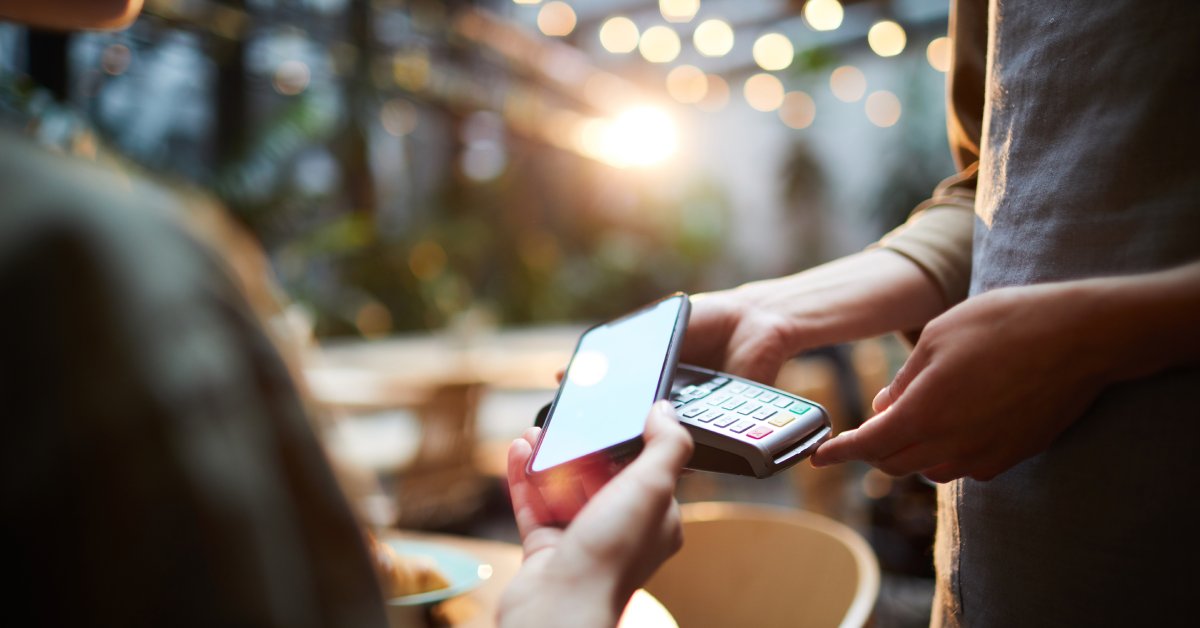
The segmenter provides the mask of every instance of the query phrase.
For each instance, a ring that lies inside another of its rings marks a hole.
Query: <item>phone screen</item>
[[[682,295],[666,299],[625,317],[592,329],[584,334],[568,367],[530,468],[533,472],[539,472],[631,440],[642,434],[647,415],[656,397],[680,314],[688,297]]]

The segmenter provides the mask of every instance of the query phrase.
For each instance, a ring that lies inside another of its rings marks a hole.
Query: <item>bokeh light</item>
[[[867,97],[865,108],[868,119],[877,126],[886,128],[892,126],[898,122],[901,116],[901,102],[891,91],[881,90],[872,93]]]
[[[101,56],[101,67],[105,73],[115,76],[122,74],[128,69],[132,56],[130,49],[123,44],[115,43],[105,48]]]
[[[574,11],[567,3],[557,0],[544,4],[539,11],[537,18],[537,24],[542,33],[548,36],[561,37],[569,35],[575,29],[577,18]]]
[[[876,54],[882,57],[891,57],[900,54],[906,46],[906,34],[902,26],[892,20],[884,20],[876,23],[869,29],[867,39],[870,47]]]
[[[660,25],[649,28],[642,35],[638,46],[640,54],[648,61],[654,63],[668,63],[674,60],[679,55],[681,48],[681,42],[675,31],[669,27]]]
[[[730,98],[730,89],[728,84],[722,77],[712,74],[706,76],[707,84],[705,98],[695,105],[701,110],[708,112],[718,112],[726,107]]]
[[[744,85],[744,95],[749,105],[756,110],[765,112],[774,111],[782,105],[784,98],[784,88],[781,81],[773,75],[766,73],[758,73],[747,79]]]
[[[700,0],[659,0],[659,7],[662,15],[668,22],[687,22],[693,19],[700,6]]]
[[[792,63],[794,56],[794,47],[787,37],[778,33],[768,33],[758,38],[754,44],[752,53],[756,63],[764,70],[773,71],[785,69]]]
[[[806,93],[802,91],[794,91],[786,94],[778,112],[780,118],[784,124],[793,129],[803,129],[811,125],[815,117],[816,109],[814,100]]]
[[[307,64],[298,60],[289,60],[281,63],[276,69],[273,79],[273,87],[279,94],[291,96],[299,94],[307,88],[311,78],[310,70]]]
[[[664,162],[678,150],[678,132],[674,120],[662,109],[650,106],[640,106],[628,110],[611,120],[592,120],[584,125],[581,135],[581,146],[585,153],[616,167],[622,168],[655,166]]]
[[[926,51],[926,57],[931,67],[940,72],[947,72],[950,68],[952,61],[952,50],[951,43],[948,37],[943,36],[933,39],[928,45]]]
[[[608,52],[620,54],[631,52],[637,48],[639,37],[639,29],[633,21],[626,17],[618,16],[607,19],[600,28],[599,37],[602,45]]]
[[[415,106],[407,100],[399,98],[393,98],[385,103],[381,108],[380,113],[381,124],[390,135],[397,137],[403,137],[414,131],[418,125],[418,113]]]
[[[515,4],[522,5],[534,5],[538,4],[543,0],[513,0]]]
[[[693,43],[700,54],[710,57],[720,57],[729,53],[734,44],[734,31],[728,23],[719,19],[709,19],[698,25],[693,34]]]
[[[864,73],[856,67],[847,65],[836,68],[830,75],[830,84],[831,90],[835,97],[841,101],[850,103],[859,101],[866,94],[867,82]]]
[[[686,104],[697,103],[704,99],[708,89],[708,78],[704,72],[695,66],[687,65],[681,65],[671,70],[668,74],[666,80],[666,87],[668,92],[676,101]]]
[[[844,16],[844,10],[839,0],[810,0],[804,5],[803,12],[804,21],[813,29],[819,31],[829,31],[837,29],[842,23]]]

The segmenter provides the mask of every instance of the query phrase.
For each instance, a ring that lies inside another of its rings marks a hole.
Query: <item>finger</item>
[[[876,461],[872,461],[872,465],[890,475],[898,477],[922,471],[946,463],[952,462],[952,453],[948,452],[945,445],[939,442],[923,442],[905,448],[891,455]]]
[[[876,413],[881,412],[891,405],[892,401],[890,387],[886,386],[877,393],[872,402],[872,408]]]
[[[882,412],[892,405],[906,391],[917,375],[923,371],[927,364],[926,352],[919,344],[897,372],[892,381],[877,394],[872,403],[873,409],[877,412]]]
[[[618,520],[626,531],[639,538],[657,530],[667,509],[673,501],[674,489],[683,464],[690,457],[692,446],[690,437],[674,416],[674,412],[670,404],[657,403],[648,418],[644,434],[645,446],[640,455],[601,489],[585,507],[577,522],[583,530],[581,535],[594,538],[595,543],[608,546],[609,550],[625,555],[638,550],[623,542],[628,536],[615,533],[611,528],[611,521]]]
[[[507,462],[507,474],[514,515],[520,535],[524,540],[537,529],[552,522],[553,518],[549,510],[543,502],[541,494],[528,478],[526,474],[526,467],[532,452],[531,446],[526,439],[516,439],[509,447]]]
[[[915,443],[914,431],[908,424],[913,422],[898,412],[898,407],[892,407],[868,420],[859,428],[846,431],[819,445],[811,458],[811,463],[815,468],[852,460],[874,461],[883,459]]]
[[[550,477],[538,487],[542,495],[543,501],[550,513],[555,525],[564,526],[572,521],[587,503],[588,498],[582,486],[579,476],[571,476],[559,475]]]
[[[945,463],[921,471],[921,475],[933,482],[941,484],[950,482],[966,476],[966,471],[965,466],[959,463]]]
[[[555,377],[557,383],[561,383],[566,373],[566,368],[562,367],[557,370]]]

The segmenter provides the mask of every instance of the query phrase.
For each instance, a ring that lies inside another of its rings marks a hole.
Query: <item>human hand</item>
[[[647,419],[642,453],[606,483],[581,482],[584,496],[589,498],[564,530],[555,523],[576,506],[555,503],[559,496],[544,494],[524,473],[539,431],[534,427],[511,445],[508,458],[508,474],[515,515],[525,554],[525,563],[504,594],[500,608],[500,624],[507,626],[554,626],[566,623],[577,626],[614,626],[630,596],[682,543],[678,507],[673,495],[681,469],[692,453],[692,439],[678,422],[669,403],[657,402]]]
[[[878,394],[873,405],[878,414],[860,426],[822,444],[811,459],[815,467],[850,460],[863,460],[894,476],[916,472],[941,483],[966,476],[985,481],[1044,449],[1089,406],[1104,385],[1108,364],[1092,322],[1095,318],[1090,299],[1081,298],[1078,285],[1068,283],[1000,289],[970,299],[927,324],[916,347],[891,384]]]
[[[791,321],[777,310],[770,308],[758,297],[753,283],[736,289],[696,295],[692,298],[692,309],[681,355],[682,362],[729,372],[758,382],[773,383],[785,361],[793,356],[795,352],[790,342]]]

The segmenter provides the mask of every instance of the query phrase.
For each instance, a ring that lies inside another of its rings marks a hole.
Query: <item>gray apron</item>
[[[976,212],[971,295],[1002,287],[1161,270],[1200,259],[1200,3],[1182,2],[993,0],[989,8],[987,83]],[[1196,625],[1200,568],[1200,368],[1181,368],[1111,387],[1045,451],[987,482],[965,479],[939,487],[939,527],[935,559],[940,577],[933,624],[984,626]]]

